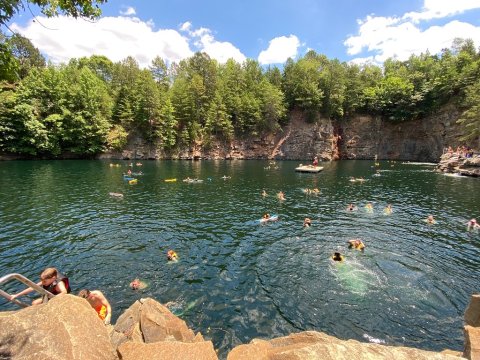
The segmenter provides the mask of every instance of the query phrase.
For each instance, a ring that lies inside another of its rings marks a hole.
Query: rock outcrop
[[[168,359],[216,360],[217,356],[211,341],[205,341],[200,333],[195,334],[184,321],[174,315],[165,306],[150,298],[138,300],[118,318],[111,335],[111,340],[119,355],[120,359],[125,360],[149,359],[170,360]]]
[[[227,360],[312,360],[316,359],[329,360],[349,360],[353,359],[360,360],[381,360],[385,359],[408,360],[412,359],[421,360],[457,360],[461,359],[461,352],[457,355],[437,353],[433,352],[404,347],[396,347],[367,343],[363,343],[353,340],[344,341],[320,332],[308,331],[273,339],[268,341],[255,339],[250,344],[237,346],[228,355]]]
[[[443,154],[437,167],[438,171],[446,173],[453,173],[466,176],[480,177],[480,155],[475,155],[472,157],[467,158],[457,153],[450,153],[446,152],[448,153]]]
[[[35,359],[136,360],[214,360],[218,359],[211,341],[205,341],[200,333],[195,334],[184,321],[176,317],[164,306],[149,297],[136,302],[120,316],[115,326],[106,327],[95,312],[85,300],[71,295],[62,295],[54,298],[47,304],[31,307],[17,311],[0,313],[0,359],[23,360]],[[269,340],[253,339],[251,343],[237,346],[227,355],[227,360],[312,360],[316,359],[347,360],[381,360],[385,359],[400,360],[458,360],[464,358],[475,360],[480,359],[480,295],[473,295],[465,314],[465,347],[463,353],[447,350],[440,353],[411,348],[364,343],[354,340],[341,340],[323,333],[312,331],[307,331]]]
[[[86,300],[72,295],[57,296],[47,303],[0,315],[0,359],[30,360],[35,359],[64,360],[69,359],[76,360],[113,360],[118,358],[111,343],[106,327]]]

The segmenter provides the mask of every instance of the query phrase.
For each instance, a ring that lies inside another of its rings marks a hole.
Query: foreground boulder
[[[110,341],[106,327],[86,300],[70,295],[61,295],[54,298],[46,304],[34,306],[17,311],[0,314],[0,359],[12,359],[19,360],[40,359],[63,360],[67,359],[112,360],[117,359],[115,351]]]
[[[112,343],[117,349],[119,356],[122,360],[151,359],[167,360],[171,359],[194,360],[216,360],[217,356],[211,341],[205,341],[200,333],[195,334],[186,324],[183,320],[172,314],[169,309],[151,298],[147,298],[136,302],[120,316],[116,323],[111,337]]]
[[[361,343],[355,340],[350,340],[346,341],[318,332],[309,331],[301,333],[293,334],[286,337],[276,338],[268,341],[255,339],[250,344],[237,346],[228,355],[227,360],[314,360],[318,359],[327,360],[370,360],[383,359],[408,360],[412,359],[421,360],[457,360],[462,359],[459,352],[459,356],[433,352],[404,347],[397,347],[366,343]]]

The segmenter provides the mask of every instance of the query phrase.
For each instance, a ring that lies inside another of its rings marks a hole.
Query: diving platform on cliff
[[[308,173],[317,173],[323,170],[325,168],[321,166],[307,165],[301,165],[295,168],[296,173],[297,172]]]

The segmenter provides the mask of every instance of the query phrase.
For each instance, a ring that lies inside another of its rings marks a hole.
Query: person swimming
[[[348,241],[349,245],[349,248],[353,248],[360,251],[364,251],[365,247],[364,243],[359,239],[353,239]]]
[[[357,209],[357,207],[351,203],[347,206],[347,209],[346,210],[350,212],[358,210]]]
[[[176,261],[178,260],[178,256],[176,252],[172,250],[169,250],[167,253],[167,259],[170,261]]]
[[[393,210],[391,204],[387,204],[387,205],[384,209],[384,213],[385,215],[389,215],[391,214]]]
[[[140,278],[135,278],[130,284],[131,289],[135,290],[139,290],[143,289],[147,287],[147,284],[139,279]]]
[[[476,230],[480,229],[480,223],[479,225],[474,217],[473,219],[469,220],[467,224],[467,230]]]
[[[281,191],[277,194],[277,198],[282,201],[286,200],[285,199],[284,193]]]
[[[429,215],[425,221],[429,224],[435,224],[436,222],[436,221],[433,216],[434,215]]]
[[[340,254],[342,253],[336,252],[332,255],[332,260],[335,261],[340,262],[344,261],[344,259],[343,255]]]
[[[366,211],[370,213],[374,212],[373,211],[373,205],[371,203],[367,203],[365,206]]]
[[[307,217],[308,218],[305,218],[303,223],[303,227],[309,227],[313,224],[312,223],[311,219]]]
[[[264,197],[268,196],[267,192],[264,190],[262,192],[262,196]]]

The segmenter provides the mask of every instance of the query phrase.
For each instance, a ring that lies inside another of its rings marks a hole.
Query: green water
[[[466,231],[466,222],[472,217],[480,218],[480,183],[479,179],[450,177],[433,172],[433,166],[382,162],[379,176],[374,176],[373,161],[345,161],[325,164],[325,170],[318,174],[295,174],[296,162],[278,162],[268,169],[268,161],[146,161],[137,169],[144,172],[136,186],[123,181],[122,173],[127,171],[128,162],[117,162],[123,167],[110,167],[108,161],[13,161],[0,163],[0,275],[17,271],[36,280],[43,267],[54,266],[68,274],[75,292],[84,287],[102,290],[111,301],[115,319],[138,298],[150,296],[162,302],[175,301],[175,311],[194,329],[213,341],[222,358],[233,347],[256,338],[270,338],[304,330],[316,330],[340,337],[434,350],[463,348],[462,318],[471,294],[479,290],[480,233]],[[367,244],[364,252],[347,249],[346,241],[359,237]],[[128,285],[136,276],[148,283],[149,287],[140,291],[132,291]],[[262,224],[258,221],[265,212],[279,215],[279,221]],[[344,264],[333,263],[329,256],[337,250],[347,256]],[[167,263],[166,252],[173,248],[179,255],[178,263]],[[179,181],[187,177],[204,179],[204,183],[190,184]],[[305,188],[320,188],[319,196],[303,194]],[[312,228],[304,229],[302,225],[304,217],[313,218]],[[387,217],[382,211],[389,202],[393,205],[393,213]],[[429,226],[423,220],[432,213],[438,222]],[[366,178],[364,183],[350,183],[350,176]],[[357,204],[358,211],[346,212],[347,203]],[[124,193],[123,200],[109,196],[109,192]],[[364,210],[367,201],[374,205],[373,214]],[[284,191],[286,200],[281,203],[274,195]],[[0,300],[1,310],[11,309],[12,305]],[[4,290],[18,291],[14,284],[9,283]],[[163,182],[168,178],[178,178],[176,183]],[[269,195],[261,197],[262,189]]]

